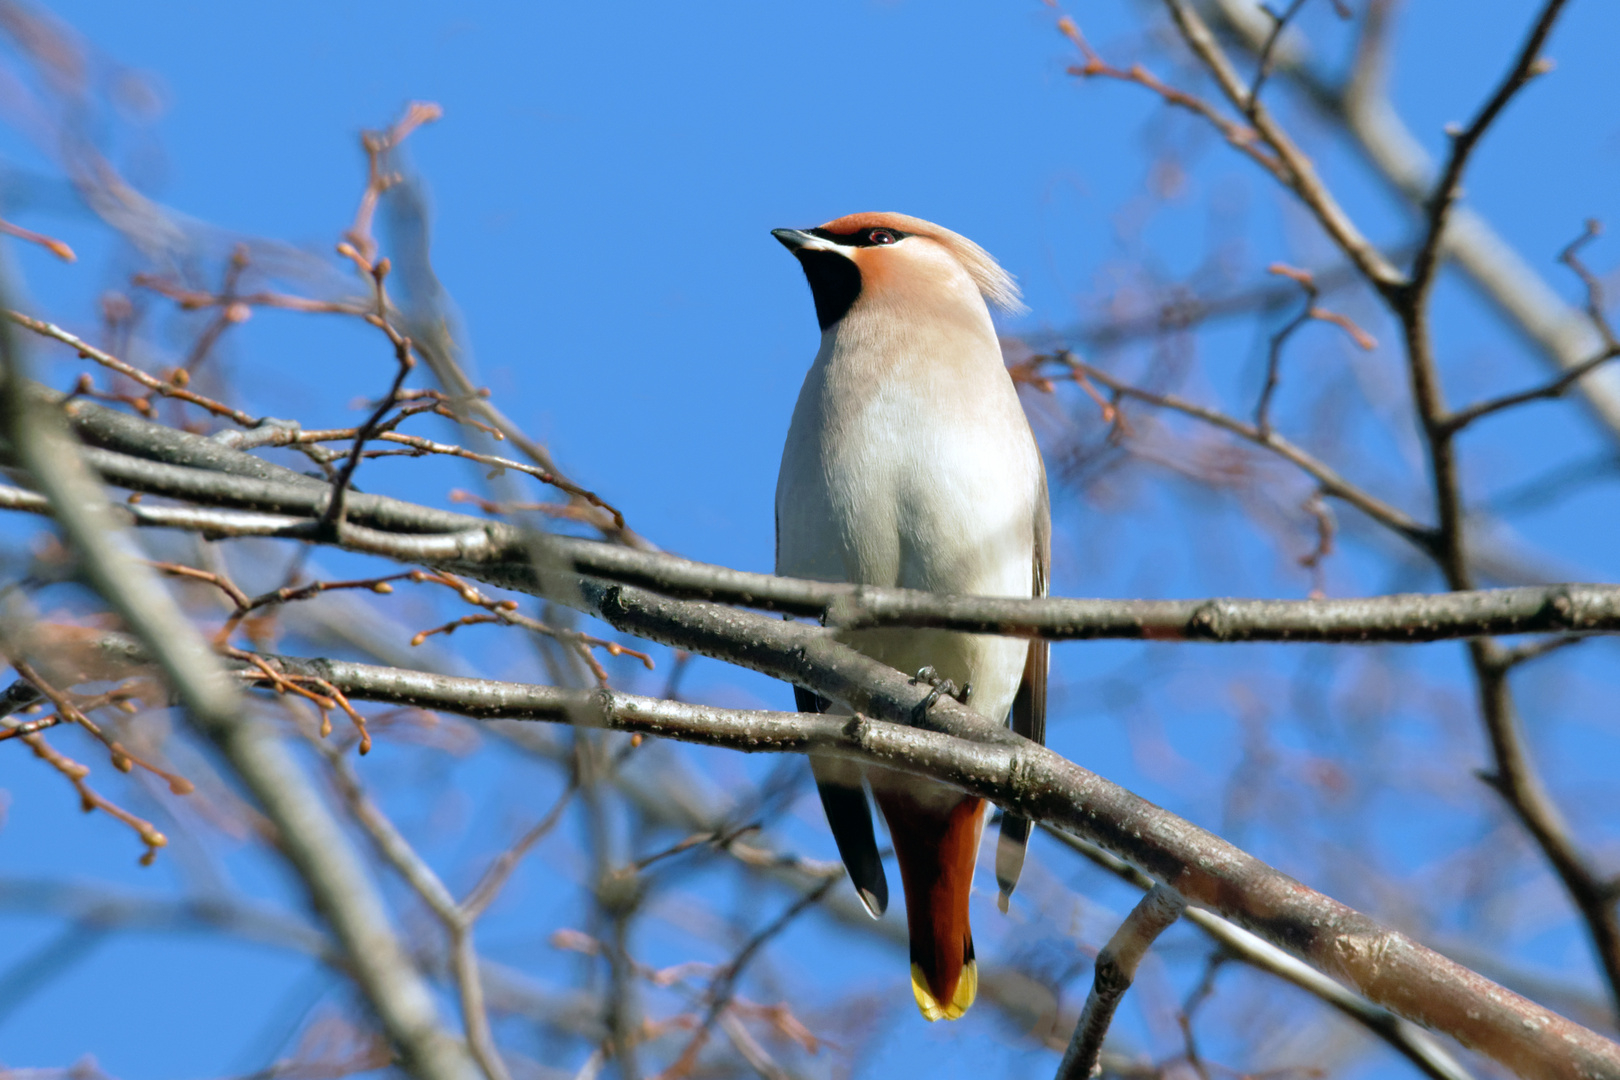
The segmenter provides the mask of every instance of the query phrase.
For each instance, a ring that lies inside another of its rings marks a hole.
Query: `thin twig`
[[[1450,213],[1461,193],[1461,180],[1474,150],[1511,99],[1534,78],[1551,70],[1553,65],[1539,55],[1567,0],[1547,0],[1513,64],[1494,92],[1466,128],[1452,134],[1451,146],[1447,161],[1428,201],[1428,217],[1423,238],[1414,257],[1409,279],[1404,288],[1419,294],[1427,294],[1438,264],[1441,245]]]
[[[261,423],[260,419],[188,390],[183,383],[162,380],[139,369],[86,342],[56,325],[33,318],[8,309],[4,314],[12,321],[39,335],[56,340],[75,349],[82,358],[92,360],[99,364],[131,379],[152,392],[196,405],[214,414],[227,418],[244,427],[251,428]]]
[[[1333,242],[1349,257],[1371,284],[1381,292],[1402,284],[1405,279],[1397,269],[1362,232],[1317,175],[1311,161],[1274,119],[1261,101],[1250,99],[1249,89],[1204,21],[1187,0],[1165,0],[1170,14],[1187,45],[1203,62],[1232,106],[1247,115],[1260,137],[1276,156],[1280,169],[1271,171],[1304,203]]]
[[[1106,63],[1087,41],[1072,18],[1063,15],[1057,22],[1057,29],[1077,47],[1085,61],[1083,65],[1069,68],[1069,74],[1083,78],[1101,77],[1140,85],[1156,94],[1168,104],[1185,109],[1200,117],[1221,133],[1228,143],[1274,175],[1286,181],[1286,174],[1280,162],[1260,147],[1258,135],[1252,128],[1227,118],[1214,106],[1195,95],[1171,87],[1138,64],[1122,69]]]
[[[697,1058],[717,1021],[730,1004],[735,992],[736,983],[747,966],[763,947],[782,932],[802,913],[819,902],[835,883],[836,879],[828,879],[799,898],[774,920],[751,937],[731,960],[713,977],[707,994],[708,1006],[702,1021],[680,1056],[661,1076],[659,1080],[681,1080],[696,1066]]]
[[[1094,982],[1071,1041],[1056,1074],[1057,1080],[1088,1080],[1097,1064],[1105,1037],[1118,1004],[1132,982],[1139,963],[1158,936],[1179,918],[1187,904],[1179,894],[1163,885],[1155,885],[1135,907],[1095,959]]]
[[[1275,432],[1264,433],[1256,427],[1214,410],[1168,395],[1133,386],[1066,353],[1061,352],[1051,357],[1052,361],[1079,372],[1123,396],[1181,413],[1207,423],[1267,449],[1295,465],[1316,480],[1325,494],[1343,500],[1407,539],[1421,550],[1428,552],[1432,543],[1431,530],[1401,511],[1350,483],[1330,467]]]
[[[375,312],[366,320],[382,330],[393,346],[397,368],[388,392],[364,424],[357,430],[350,452],[331,489],[330,501],[320,520],[321,529],[341,532],[345,519],[345,498],[360,462],[366,442],[380,430],[384,419],[399,401],[404,381],[416,364],[409,339],[400,334],[389,321],[385,285],[390,262],[384,259],[369,267],[375,290]]]
[[[1377,1006],[1283,950],[1213,912],[1190,906],[1182,914],[1215,942],[1223,954],[1296,985],[1381,1038],[1433,1080],[1472,1080],[1470,1074],[1429,1033]],[[1112,874],[1144,891],[1156,887],[1154,879],[1133,865],[1074,835],[1043,826],[1044,833]]]
[[[1376,348],[1376,340],[1347,316],[1317,306],[1320,290],[1311,272],[1281,263],[1272,263],[1267,273],[1287,278],[1299,285],[1305,296],[1305,304],[1299,313],[1271,337],[1265,381],[1256,409],[1254,428],[1264,436],[1271,435],[1270,411],[1271,401],[1279,382],[1281,355],[1285,343],[1299,329],[1311,320],[1327,322],[1344,330],[1361,350],[1370,351]]]
[[[1306,0],[1293,0],[1280,16],[1262,4],[1261,9],[1272,21],[1272,27],[1260,48],[1254,78],[1248,90],[1248,112],[1252,112],[1258,104],[1261,90],[1271,74],[1274,49],[1288,25],[1303,6]]]

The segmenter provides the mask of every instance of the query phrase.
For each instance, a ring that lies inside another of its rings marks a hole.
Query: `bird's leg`
[[[936,669],[931,666],[926,666],[918,670],[911,680],[913,684],[925,683],[932,687],[927,697],[914,708],[912,719],[914,724],[920,724],[926,717],[928,711],[937,701],[942,694],[948,694],[964,705],[968,703],[973,688],[971,683],[965,684],[959,691],[951,680],[940,677]]]

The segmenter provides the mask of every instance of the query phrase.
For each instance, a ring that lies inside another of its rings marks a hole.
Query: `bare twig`
[[[1558,260],[1569,267],[1582,281],[1586,294],[1586,313],[1603,341],[1603,348],[1586,360],[1567,366],[1559,376],[1537,387],[1487,400],[1451,413],[1444,422],[1448,430],[1454,432],[1485,416],[1532,401],[1560,397],[1586,375],[1620,355],[1620,341],[1608,319],[1602,282],[1580,259],[1578,252],[1600,234],[1602,226],[1595,220],[1588,220],[1582,233],[1561,252]]]
[[[828,879],[798,899],[769,924],[751,937],[730,961],[716,973],[707,992],[708,1006],[703,1019],[684,1050],[673,1065],[662,1074],[660,1080],[679,1080],[690,1073],[714,1026],[731,1004],[738,979],[756,954],[768,943],[788,927],[800,914],[821,901],[837,879]]]
[[[1420,296],[1426,295],[1437,268],[1442,241],[1450,213],[1461,192],[1461,181],[1474,149],[1511,99],[1536,76],[1551,70],[1552,64],[1540,57],[1541,50],[1567,0],[1547,0],[1510,70],[1467,127],[1453,134],[1448,159],[1428,201],[1428,216],[1424,235],[1414,258],[1406,289]]]
[[[1085,63],[1069,69],[1070,74],[1084,78],[1102,77],[1140,85],[1156,94],[1170,105],[1185,109],[1206,121],[1224,137],[1228,143],[1280,179],[1286,179],[1282,164],[1260,146],[1258,135],[1252,128],[1227,118],[1211,104],[1196,96],[1169,86],[1138,64],[1126,69],[1115,67],[1102,60],[1085,38],[1072,18],[1062,15],[1056,26],[1080,51]]]
[[[384,419],[400,399],[404,381],[415,364],[410,341],[389,323],[385,280],[390,267],[387,258],[366,267],[374,283],[375,311],[366,319],[384,332],[393,347],[397,368],[388,392],[355,434],[350,452],[332,487],[330,500],[321,518],[321,528],[340,532],[345,521],[345,498],[355,472],[359,465],[366,442],[381,430]]]
[[[44,248],[65,262],[71,263],[76,262],[77,256],[71,247],[66,243],[43,234],[27,229],[5,220],[0,220],[0,232],[24,241]]]
[[[1087,376],[1121,396],[1187,415],[1263,447],[1295,465],[1318,482],[1324,494],[1343,500],[1410,541],[1421,550],[1427,552],[1432,542],[1430,529],[1403,512],[1349,482],[1329,466],[1275,432],[1266,432],[1220,412],[1168,395],[1133,386],[1064,352],[1059,352],[1051,360]]]
[[[1261,46],[1257,60],[1255,74],[1248,91],[1248,111],[1252,111],[1259,102],[1260,93],[1272,70],[1273,54],[1278,42],[1289,24],[1304,5],[1307,0],[1292,0],[1280,15],[1262,4],[1261,11],[1272,20],[1272,27]]]
[[[1312,213],[1331,240],[1350,258],[1373,287],[1383,292],[1404,282],[1403,276],[1353,222],[1316,173],[1312,163],[1268,112],[1262,101],[1250,99],[1249,90],[1200,15],[1187,0],[1165,0],[1173,20],[1190,49],[1203,62],[1232,106],[1244,112],[1281,165],[1274,173]]]
[[[82,358],[89,359],[134,381],[152,392],[201,407],[214,414],[227,418],[244,427],[252,428],[261,423],[259,419],[186,389],[184,382],[162,380],[129,364],[95,347],[56,325],[9,310],[4,313],[10,320],[42,336],[56,340],[73,348]]]
[[[1158,936],[1179,918],[1185,908],[1185,901],[1172,889],[1156,884],[1137,905],[1097,956],[1094,967],[1094,982],[1072,1039],[1057,1071],[1057,1080],[1089,1080],[1100,1056],[1102,1045],[1118,1003],[1132,982],[1139,963]]]
[[[1470,1074],[1429,1033],[1375,1005],[1285,951],[1208,910],[1194,907],[1185,909],[1182,916],[1205,932],[1228,956],[1300,987],[1378,1036],[1434,1080],[1471,1080]],[[1081,838],[1046,827],[1046,834],[1116,876],[1146,891],[1156,887],[1154,880],[1139,869]]]
[[[495,1044],[485,1006],[472,925],[478,914],[457,903],[436,873],[422,859],[389,818],[367,796],[345,754],[319,739],[313,740],[323,755],[349,810],[381,854],[437,916],[447,931],[452,970],[461,1002],[461,1010],[469,1052],[488,1080],[511,1080],[509,1072]]]
[[[11,325],[0,321],[0,432],[50,501],[55,517],[78,553],[89,580],[151,653],[199,729],[212,739],[278,827],[282,848],[345,948],[350,970],[410,1068],[423,1080],[458,1080],[468,1072],[461,1050],[439,1027],[432,997],[389,928],[385,908],[360,867],[347,840],[286,750],[261,722],[248,715],[218,663],[152,572],[120,544],[119,523],[56,411],[35,406]]]
[[[1346,316],[1320,308],[1316,304],[1320,291],[1312,275],[1307,271],[1275,262],[1268,269],[1269,273],[1287,278],[1298,284],[1305,293],[1306,302],[1302,310],[1271,337],[1265,381],[1256,409],[1254,428],[1263,437],[1271,436],[1270,405],[1279,381],[1281,353],[1285,343],[1297,330],[1311,320],[1328,322],[1343,328],[1360,348],[1369,352],[1377,346],[1375,340]],[[1296,0],[1296,8],[1302,0]]]

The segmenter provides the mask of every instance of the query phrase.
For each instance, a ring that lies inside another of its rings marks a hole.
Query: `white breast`
[[[1035,517],[1041,482],[1040,457],[986,316],[982,328],[846,320],[829,330],[801,391],[786,443],[777,489],[777,572],[784,575],[990,596],[1031,596]],[[888,630],[850,635],[851,645],[909,674],[928,664],[958,684],[973,683],[972,706],[993,720],[1005,718],[1022,673],[1028,643],[1015,639],[915,630]]]

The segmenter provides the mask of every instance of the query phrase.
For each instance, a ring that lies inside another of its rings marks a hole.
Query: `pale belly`
[[[789,576],[911,588],[961,595],[1030,597],[1033,590],[1034,524],[1040,481],[1038,452],[1019,411],[1015,422],[995,429],[1019,431],[1022,440],[993,442],[982,436],[983,425],[957,425],[926,414],[929,404],[897,394],[877,397],[855,416],[845,416],[837,440],[824,437],[831,425],[796,411],[777,491],[778,545],[777,572]],[[970,706],[993,721],[1004,722],[1021,679],[1029,644],[1019,639],[919,629],[886,629],[850,633],[845,640],[862,652],[909,675],[929,666],[959,687],[971,684]],[[1007,405],[1020,408],[1008,387]]]

